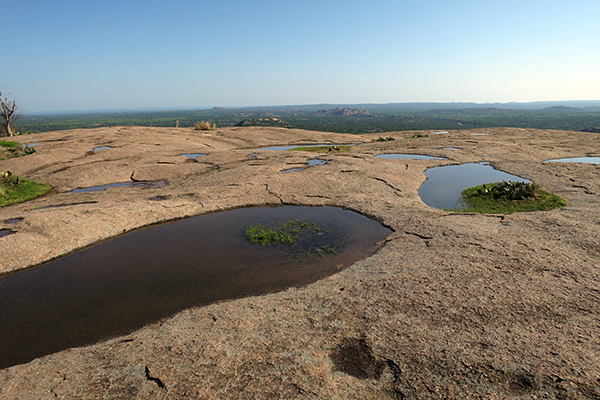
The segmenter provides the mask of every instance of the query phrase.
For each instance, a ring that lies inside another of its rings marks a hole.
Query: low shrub
[[[495,213],[505,214],[517,212],[524,212],[549,210],[564,207],[566,204],[565,200],[558,196],[543,190],[532,183],[514,182],[508,181],[481,185],[464,190],[459,201],[460,207],[452,211],[464,212]]]
[[[211,123],[207,121],[198,121],[200,122],[196,122],[195,130],[215,130],[216,128],[216,123]]]

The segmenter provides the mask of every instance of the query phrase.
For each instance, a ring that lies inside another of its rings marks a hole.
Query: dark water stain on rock
[[[85,193],[97,191],[103,191],[111,188],[122,187],[140,187],[146,189],[158,188],[167,185],[167,182],[163,180],[159,181],[133,181],[116,183],[104,185],[82,188],[75,189],[69,192],[74,193]]]
[[[336,370],[346,373],[360,379],[379,379],[383,371],[385,364],[374,355],[371,348],[364,339],[349,338],[345,338],[330,355],[332,361]]]
[[[14,224],[23,221],[24,219],[23,217],[19,217],[17,218],[10,219],[3,221],[8,224]]]
[[[284,206],[239,209],[193,217],[136,231],[96,245],[62,258],[0,279],[0,369],[68,348],[84,345],[130,332],[147,324],[158,321],[186,308],[210,304],[217,301],[274,292],[290,287],[309,284],[332,274],[374,253],[380,246],[375,244],[391,231],[377,222],[355,212],[334,207],[312,207]],[[317,223],[320,232],[295,244],[263,245],[249,242],[245,232],[248,227],[258,224],[284,223],[297,220]],[[323,251],[334,247],[336,252]]]

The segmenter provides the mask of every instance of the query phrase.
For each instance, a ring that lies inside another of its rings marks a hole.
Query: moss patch
[[[533,184],[527,184],[525,192],[531,192],[525,196],[518,196],[513,194],[524,191],[522,185],[515,185],[515,190],[506,192],[507,182],[499,182],[499,183],[485,184],[465,189],[462,193],[459,203],[461,207],[449,211],[467,212],[490,213],[506,214],[518,212],[543,211],[564,207],[566,204],[565,200],[558,196],[543,190]]]
[[[8,172],[0,172],[0,207],[2,207],[27,201],[36,198],[45,194],[52,189],[51,185],[40,183],[13,175]]]

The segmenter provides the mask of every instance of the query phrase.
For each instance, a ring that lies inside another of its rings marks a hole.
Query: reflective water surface
[[[191,160],[195,160],[197,158],[202,157],[207,155],[208,154],[200,153],[183,153],[185,154],[180,154],[181,156],[185,156]]]
[[[216,301],[272,292],[314,282],[374,253],[380,247],[375,244],[391,231],[377,222],[357,213],[339,208],[284,206],[240,209],[193,217],[133,232],[88,248],[65,257],[0,279],[0,368],[29,361],[36,357],[126,333],[190,307],[209,304]],[[250,225],[296,220],[316,226],[312,236],[302,238],[295,244],[262,245],[247,241],[245,231]]]
[[[486,183],[500,182],[509,180],[513,181],[530,182],[529,180],[501,171],[495,169],[487,163],[467,163],[467,164],[443,166],[431,168],[425,171],[427,179],[419,190],[419,194],[424,203],[432,207],[443,209],[452,209],[458,207],[458,201],[464,189]]]
[[[426,160],[430,160],[434,159],[441,160],[446,159],[444,158],[436,157],[423,155],[411,154],[403,154],[398,153],[394,154],[383,154],[375,156],[378,158],[389,159],[411,159]]]
[[[600,157],[576,157],[574,158],[568,158],[558,159],[548,160],[545,162],[568,162],[581,163],[600,164]]]

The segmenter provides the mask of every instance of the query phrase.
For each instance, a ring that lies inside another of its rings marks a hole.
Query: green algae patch
[[[320,230],[315,223],[303,222],[299,222],[299,220],[291,220],[284,223],[279,223],[269,227],[265,227],[259,224],[253,225],[246,229],[246,235],[249,241],[255,243],[260,243],[264,245],[269,244],[276,244],[281,243],[293,245],[299,238],[300,233],[309,230],[316,232],[320,231]]]
[[[8,172],[0,172],[0,207],[3,207],[23,202],[34,199],[43,195],[52,189],[51,185],[40,183],[16,176],[7,171]]]
[[[556,195],[541,189],[533,183],[515,182],[508,181],[481,185],[465,189],[462,193],[459,203],[459,207],[449,211],[486,213],[495,214],[508,214],[518,212],[545,211],[563,207],[567,204],[564,199]]]

